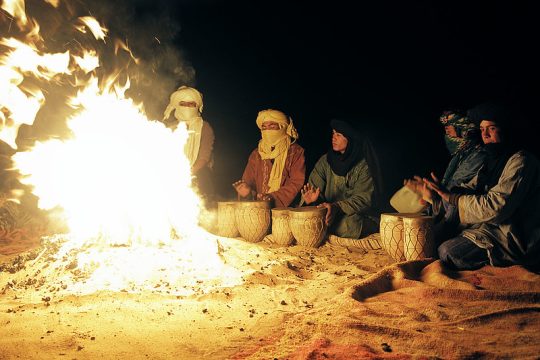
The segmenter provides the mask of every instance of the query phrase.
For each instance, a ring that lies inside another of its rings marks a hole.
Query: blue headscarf
[[[459,152],[467,151],[480,144],[481,140],[477,125],[466,116],[457,111],[444,111],[440,117],[440,122],[445,126],[452,125],[455,129],[458,137],[451,137],[445,134],[445,143],[447,148],[451,155],[454,155]]]

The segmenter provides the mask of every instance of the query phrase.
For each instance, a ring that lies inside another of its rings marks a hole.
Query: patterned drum
[[[432,257],[434,250],[434,233],[433,229],[434,223],[433,217],[429,216],[417,216],[415,217],[403,217],[404,248],[404,252],[406,260],[414,260]]]
[[[403,227],[402,214],[396,213],[382,213],[380,223],[381,244],[382,248],[396,261],[404,261],[406,260],[404,252],[403,237]]]
[[[294,208],[289,211],[289,224],[293,235],[296,240],[298,245],[309,247],[316,247],[320,245],[326,234],[327,227],[325,223],[325,218],[327,210],[326,208],[318,208],[314,206],[305,206],[307,207]]]
[[[234,201],[227,201],[223,202],[218,202],[218,235],[220,236],[233,238],[239,236],[239,233],[236,225],[235,214],[235,207],[238,202]]]
[[[249,242],[260,242],[268,233],[270,225],[270,203],[266,201],[239,201],[235,208],[235,217],[237,228],[242,238]]]
[[[291,245],[294,239],[292,232],[289,225],[289,212],[290,208],[284,207],[279,208],[275,208],[271,210],[272,216],[272,242],[277,244],[286,246]]]

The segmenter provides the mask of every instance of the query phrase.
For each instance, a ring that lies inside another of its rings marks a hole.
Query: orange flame
[[[24,14],[24,1],[3,2],[2,8],[27,27],[26,42],[13,38],[0,38],[0,45],[8,50],[0,55],[0,138],[15,148],[18,128],[22,124],[31,125],[48,96],[32,83],[55,82],[72,85],[78,94],[65,100],[73,109],[74,114],[66,121],[71,134],[69,138],[37,141],[31,150],[16,153],[12,158],[16,168],[22,175],[20,181],[32,188],[32,192],[39,197],[39,206],[44,209],[61,210],[62,218],[71,231],[59,252],[66,255],[73,249],[87,249],[79,253],[77,261],[80,267],[90,266],[95,273],[85,286],[92,284],[88,290],[106,288],[116,290],[125,288],[127,284],[144,284],[149,279],[160,275],[164,264],[170,264],[171,274],[166,275],[172,282],[179,273],[175,267],[185,262],[202,277],[220,278],[226,273],[231,275],[223,283],[230,285],[240,282],[240,275],[233,271],[228,271],[218,255],[216,238],[198,227],[200,201],[192,188],[190,166],[183,150],[188,133],[184,125],[172,131],[158,121],[149,121],[141,107],[125,96],[130,85],[129,78],[121,85],[117,79],[123,78],[120,71],[98,80],[95,70],[101,66],[97,51],[84,49],[76,56],[67,51],[62,53],[48,53],[43,50],[45,41],[38,46],[31,39],[38,39],[40,26]],[[92,17],[85,16],[78,18],[82,25],[75,28],[84,33],[89,29],[97,41],[105,40],[108,30]],[[114,50],[123,49],[136,59],[125,42],[116,41]],[[55,7],[59,1],[46,1]]]
[[[105,40],[106,35],[108,31],[105,27],[102,27],[94,17],[88,16],[83,16],[85,17],[80,17],[79,19],[91,32],[97,40]],[[83,26],[77,27],[77,29],[82,32],[86,32],[86,28]]]
[[[1,6],[1,8],[4,10],[16,19],[17,19],[17,23],[19,27],[23,28],[27,25],[28,21],[26,14],[25,8],[25,4],[24,0],[3,0]]]

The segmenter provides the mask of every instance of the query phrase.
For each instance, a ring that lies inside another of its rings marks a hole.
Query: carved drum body
[[[434,244],[433,217],[429,216],[418,216],[416,217],[403,217],[403,238],[404,252],[406,260],[414,260],[432,257],[434,252]]]
[[[290,208],[283,207],[281,208],[275,208],[271,210],[272,218],[272,241],[277,244],[287,246],[293,244],[294,239],[289,223],[289,216]]]
[[[293,235],[296,240],[298,245],[309,247],[318,247],[322,242],[326,234],[327,227],[325,223],[325,218],[327,210],[326,208],[318,208],[314,206],[305,206],[307,207],[294,208],[289,211],[289,224]]]
[[[230,237],[230,238],[240,236],[236,224],[235,213],[235,209],[237,202],[229,201],[223,202],[218,202],[218,227],[217,231],[219,236]]]
[[[260,242],[268,233],[270,226],[270,203],[266,201],[239,201],[235,208],[235,218],[237,227],[241,237],[248,242]]]
[[[380,226],[381,246],[395,261],[404,261],[405,259],[403,244],[403,223],[401,214],[395,213],[382,213],[380,221]]]
[[[434,245],[433,224],[433,217],[410,213],[383,213],[381,217],[380,225],[381,245],[395,261],[415,260],[433,256]]]

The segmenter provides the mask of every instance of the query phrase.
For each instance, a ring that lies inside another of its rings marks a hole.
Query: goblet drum
[[[382,213],[380,220],[380,224],[381,246],[395,261],[404,261],[406,260],[404,252],[403,237],[403,223],[401,214],[397,213]]]
[[[235,214],[235,207],[238,202],[234,201],[225,201],[221,202],[218,202],[218,235],[220,236],[233,238],[239,236],[239,234],[236,223]]]
[[[294,239],[289,223],[289,211],[292,209],[285,207],[281,207],[277,208],[271,209],[272,219],[272,242],[281,245],[287,246],[291,245]]]
[[[403,225],[404,253],[406,260],[414,260],[433,257],[434,247],[434,230],[433,232],[434,220],[432,216],[417,216],[415,217],[403,217]]]
[[[235,214],[236,225],[241,237],[248,242],[259,242],[267,235],[270,225],[270,202],[266,201],[241,201],[236,203]]]
[[[307,247],[318,247],[325,238],[327,227],[325,221],[325,217],[327,212],[327,208],[319,208],[315,206],[305,206],[307,207],[294,208],[289,211],[289,224],[293,235],[299,245]]]

